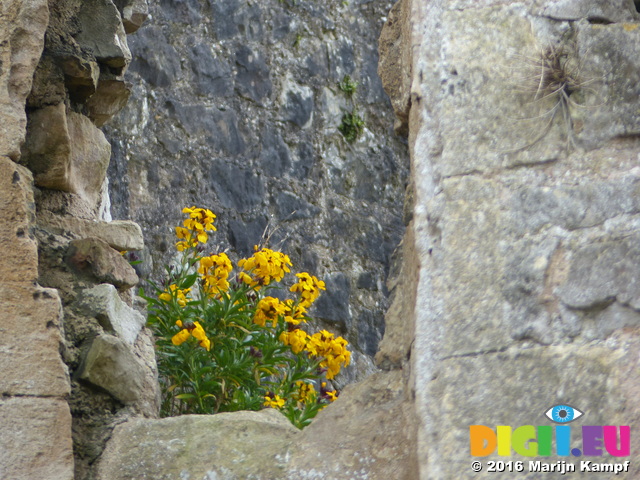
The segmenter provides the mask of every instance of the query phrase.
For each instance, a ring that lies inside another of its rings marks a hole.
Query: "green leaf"
[[[180,284],[179,289],[184,289],[191,288],[199,277],[199,274],[196,272],[185,277]]]

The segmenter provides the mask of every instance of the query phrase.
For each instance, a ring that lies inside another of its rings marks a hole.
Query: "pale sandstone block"
[[[46,0],[3,0],[1,5],[0,26],[0,62],[0,115],[0,155],[6,155],[17,161],[20,155],[20,145],[24,141],[26,122],[24,104],[31,89],[34,72],[44,47],[44,35],[49,19],[49,13]]]
[[[72,112],[67,112],[63,103],[45,107],[30,114],[26,142],[23,149],[23,156],[29,167],[34,173],[35,185],[50,189],[64,191],[77,194],[94,206],[98,202],[110,158],[110,145],[101,131],[86,116]]]
[[[3,312],[0,323],[0,394],[16,395],[64,396],[70,392],[70,388],[67,368],[60,357],[61,329],[61,304],[56,290],[29,286],[19,286],[3,284],[0,287],[0,312]]]
[[[61,398],[14,397],[0,397],[0,465],[0,478],[9,480],[74,480],[74,464],[71,435],[71,416],[67,402]]]
[[[32,285],[38,277],[37,264],[37,244],[30,234],[31,221],[34,215],[33,208],[33,196],[31,171],[17,164],[5,157],[0,157],[0,251],[5,253],[0,260],[0,279],[7,283],[18,283],[26,285]]]

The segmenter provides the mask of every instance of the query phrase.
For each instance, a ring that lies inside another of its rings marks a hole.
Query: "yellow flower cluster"
[[[321,367],[327,368],[326,378],[331,380],[340,372],[341,366],[347,366],[350,364],[351,354],[346,347],[348,343],[344,338],[340,337],[334,338],[333,334],[325,330],[320,331],[309,338],[305,347],[306,351],[315,356],[324,357],[324,359],[320,364]]]
[[[198,273],[202,276],[204,283],[204,288],[211,296],[221,292],[226,292],[229,288],[228,277],[233,268],[230,260],[224,252],[219,254],[200,258],[199,262]]]
[[[314,386],[310,383],[302,381],[296,381],[297,392],[293,394],[293,398],[298,401],[302,403],[306,403],[315,401],[316,396],[316,392]]]
[[[272,322],[272,329],[276,326],[279,316],[284,315],[286,310],[286,305],[278,299],[274,297],[267,296],[261,299],[258,303],[253,321],[256,324],[260,326],[265,327],[267,321]]]
[[[242,259],[238,262],[238,266],[246,271],[239,274],[240,280],[253,287],[257,287],[269,285],[273,281],[280,282],[285,274],[289,272],[292,264],[288,256],[280,252],[264,248],[247,259]]]
[[[216,231],[216,227],[214,226],[214,222],[216,215],[208,209],[198,208],[196,206],[183,208],[182,212],[190,216],[183,221],[183,227],[176,227],[176,235],[180,241],[175,245],[179,251],[183,251],[200,243],[206,243],[208,239],[207,231]]]
[[[200,323],[196,321],[192,323],[188,322],[183,324],[182,320],[177,320],[176,325],[182,329],[175,335],[171,339],[172,343],[177,346],[184,343],[191,335],[199,341],[199,345],[209,351],[211,347],[211,342]]]
[[[184,307],[188,300],[186,296],[190,291],[190,288],[184,289],[179,289],[176,284],[172,284],[167,291],[161,293],[158,297],[161,301],[170,302],[173,298],[177,298],[177,302],[180,307]]]
[[[264,396],[264,401],[265,400],[263,404],[264,406],[278,409],[283,407],[285,403],[285,400],[278,395],[276,394],[268,393],[268,394]]]
[[[294,325],[298,325],[302,322],[306,322],[306,308],[301,305],[296,305],[293,300],[286,300],[285,305],[286,307],[284,319],[287,323]]]
[[[291,292],[299,292],[301,297],[300,306],[307,308],[317,299],[320,294],[320,290],[326,290],[325,283],[317,278],[305,272],[295,274],[299,281],[293,285],[290,289]]]
[[[285,331],[280,334],[279,339],[282,343],[288,346],[291,346],[293,353],[297,354],[304,350],[307,344],[309,337],[307,333],[300,329],[295,329],[291,331]]]

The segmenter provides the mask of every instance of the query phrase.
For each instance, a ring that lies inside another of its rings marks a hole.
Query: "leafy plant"
[[[346,112],[343,114],[341,123],[338,128],[346,140],[350,143],[354,142],[363,132],[365,123],[363,118],[359,115],[355,109],[353,112]]]
[[[350,99],[356,91],[358,86],[358,82],[353,81],[349,75],[344,75],[343,79],[339,83],[338,81],[338,86],[340,90],[345,93]]]
[[[321,409],[337,397],[338,392],[327,387],[327,383],[351,362],[347,341],[324,330],[311,335],[300,327],[310,319],[306,311],[325,288],[325,283],[306,272],[296,274],[296,280],[287,292],[279,285],[293,266],[288,256],[280,252],[256,246],[254,256],[238,261],[236,274],[227,253],[203,255],[210,232],[215,231],[215,215],[208,209],[192,207],[183,209],[187,217],[176,230],[180,260],[177,267],[166,266],[166,278],[161,285],[149,282],[156,294],[146,298],[149,305],[149,323],[156,336],[157,359],[163,395],[161,415],[169,416],[191,413],[209,414],[226,411],[257,410],[267,407],[279,409],[299,428],[306,426]]]
[[[365,123],[363,118],[357,113],[357,105],[354,99],[354,96],[358,86],[358,82],[353,81],[349,75],[344,75],[343,79],[338,84],[338,88],[351,100],[352,106],[350,111],[346,111],[343,115],[338,129],[342,134],[347,142],[352,143],[363,133]]]

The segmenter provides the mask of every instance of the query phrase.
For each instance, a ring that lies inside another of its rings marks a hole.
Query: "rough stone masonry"
[[[129,92],[122,76],[132,56],[123,37],[137,28],[147,13],[145,1],[3,2],[0,20],[2,67],[0,72],[3,121],[0,157],[0,244],[3,250],[1,297],[3,316],[0,355],[2,398],[0,402],[0,478],[70,478],[111,479],[149,478],[389,479],[513,478],[513,474],[471,473],[469,425],[539,425],[548,406],[561,403],[578,407],[592,425],[638,425],[639,416],[640,224],[638,196],[640,19],[634,1],[403,0],[390,11],[381,39],[380,74],[397,116],[396,131],[408,133],[412,174],[401,259],[390,282],[393,299],[375,361],[383,370],[351,386],[303,432],[294,431],[275,410],[156,420],[157,394],[151,341],[127,287],[136,281],[126,262],[116,262],[117,249],[141,249],[142,233],[131,223],[106,222],[105,184],[86,174],[87,160],[104,176],[108,147],[97,126],[124,105]],[[165,68],[140,70],[160,85],[183,67],[164,55]],[[264,69],[261,55],[251,56],[240,48],[236,55],[240,73]],[[244,81],[240,93],[258,104],[270,95],[266,85]],[[163,2],[187,18],[200,14],[194,2]],[[292,101],[309,97],[309,89],[288,83]],[[631,468],[619,478],[638,478],[640,467],[631,456]],[[218,35],[230,35],[248,22],[230,22]],[[224,125],[238,120],[221,110],[213,123]],[[105,36],[86,35],[100,18]],[[290,116],[302,130],[312,116]],[[608,473],[589,472],[589,478],[611,478]],[[232,11],[235,19],[254,10]],[[216,88],[230,88],[222,77]]]

